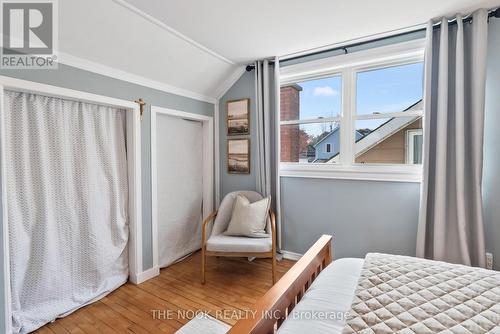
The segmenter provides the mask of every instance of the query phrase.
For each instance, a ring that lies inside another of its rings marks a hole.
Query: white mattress
[[[350,311],[355,292],[364,262],[364,259],[350,258],[343,258],[335,261],[323,270],[279,329],[277,333],[313,333],[317,334],[328,333],[341,333],[347,321],[343,315]]]

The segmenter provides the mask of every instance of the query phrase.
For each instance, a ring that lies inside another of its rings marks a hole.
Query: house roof
[[[355,141],[355,147],[356,157],[362,154],[378,144],[391,136],[403,128],[420,118],[420,116],[415,116],[413,117],[405,117],[391,118],[385,122],[380,125],[368,134]],[[421,99],[411,105],[401,112],[412,111],[421,109],[423,100]],[[338,155],[338,153],[328,160],[330,162],[334,160]]]
[[[331,131],[315,144],[313,145],[316,149],[317,145],[318,145],[322,142],[327,138],[329,137],[339,130],[339,129],[338,125],[336,128]]]

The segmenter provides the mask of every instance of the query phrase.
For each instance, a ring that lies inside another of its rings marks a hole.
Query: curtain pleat
[[[272,207],[276,213],[278,235],[281,230],[281,219],[279,209],[279,191],[278,176],[279,157],[277,157],[276,137],[279,120],[275,110],[279,108],[279,64],[277,58],[272,66],[268,60],[258,61],[255,63],[256,103],[257,117],[256,115],[257,131],[257,171],[256,190],[264,196],[272,196]],[[278,248],[282,245],[278,236]]]

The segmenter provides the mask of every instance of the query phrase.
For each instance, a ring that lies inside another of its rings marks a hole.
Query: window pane
[[[355,122],[356,127],[355,138],[356,138],[355,149],[355,163],[362,163],[404,164],[421,163],[422,146],[421,143],[422,126],[421,117],[399,117],[395,118],[364,120],[359,120]],[[415,136],[420,136],[420,139],[415,139]]]
[[[281,125],[281,162],[287,162],[314,163],[333,163],[338,162],[340,150],[340,129],[337,122],[329,122],[325,123],[318,123],[294,125]]]
[[[283,86],[281,87],[280,98],[281,109],[280,111],[281,121],[289,120],[308,119],[332,117],[340,115],[341,107],[341,76],[334,76],[327,78],[305,81]]]
[[[422,152],[423,136],[422,134],[418,134],[413,136],[413,140],[411,144],[413,145],[413,151],[411,155],[409,160],[413,162],[413,164],[422,164]]]
[[[378,113],[401,112],[410,109],[422,109],[421,101],[423,94],[423,63],[410,64],[366,71],[357,73],[356,112],[358,115],[362,115]]]

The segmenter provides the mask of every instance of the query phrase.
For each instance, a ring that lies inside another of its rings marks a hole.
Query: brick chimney
[[[300,113],[299,107],[300,103],[300,92],[303,88],[296,84],[292,84],[290,85],[282,86],[280,92],[280,121],[289,120],[295,120],[299,119]],[[281,139],[280,137],[281,146],[281,162],[299,162],[299,154],[300,150],[299,139],[299,125],[285,125],[280,127]]]

